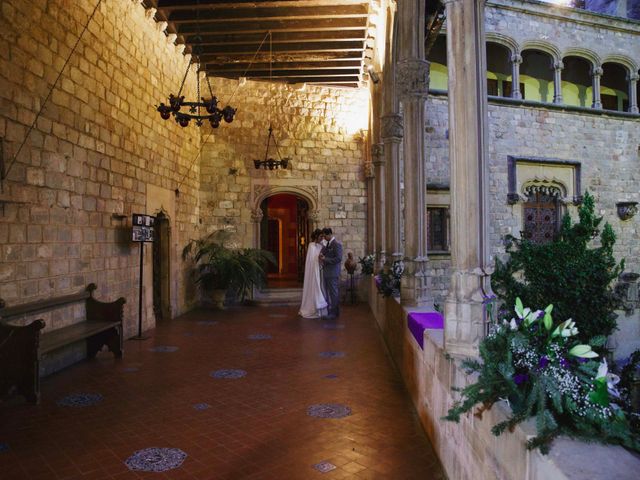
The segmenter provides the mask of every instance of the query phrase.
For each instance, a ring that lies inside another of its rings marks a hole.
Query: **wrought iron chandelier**
[[[273,133],[273,129],[270,123],[268,131],[269,132],[267,140],[265,155],[264,160],[254,159],[254,165],[256,169],[262,168],[272,170],[281,168],[283,169],[287,169],[290,158],[281,158],[278,148],[275,136]],[[268,157],[269,147],[272,139],[275,147],[278,158],[278,160],[273,159],[275,158]]]
[[[276,170],[281,168],[283,169],[287,169],[289,164],[290,158],[282,158],[278,149],[276,138],[273,132],[271,121],[271,110],[268,111],[269,119],[268,138],[267,138],[265,154],[263,160],[258,159],[254,159],[254,163],[255,169]],[[269,66],[270,70],[269,81],[269,87],[270,89],[273,82],[272,75],[272,64],[273,60],[272,43],[272,34],[270,30],[268,33],[270,45],[269,58]],[[272,140],[277,154],[277,160],[271,157],[268,157],[270,145]],[[274,96],[270,94],[270,98],[274,98]]]
[[[156,107],[162,119],[167,120],[173,115],[177,123],[182,127],[187,127],[192,119],[199,128],[208,120],[212,128],[219,128],[222,119],[229,124],[233,121],[236,110],[228,105],[221,109],[218,106],[218,98],[213,94],[209,79],[205,71],[205,77],[210,96],[209,101],[200,95],[200,71],[199,55],[202,50],[200,31],[199,12],[199,0],[196,2],[196,18],[197,32],[193,39],[200,43],[193,46],[192,51],[192,58],[188,65],[177,95],[170,94],[168,98],[168,104],[162,103]],[[185,96],[181,95],[189,72],[194,63],[194,59],[197,59],[196,88],[196,95],[197,101],[185,101]],[[181,111],[182,107],[187,107],[186,111]]]

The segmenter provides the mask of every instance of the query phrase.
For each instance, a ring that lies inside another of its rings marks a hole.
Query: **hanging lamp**
[[[281,168],[283,169],[287,169],[289,164],[290,158],[281,158],[271,121],[271,111],[269,110],[268,116],[269,126],[264,159],[254,159],[254,163],[255,169],[276,170]],[[272,32],[268,31],[270,48],[269,53],[269,87],[270,89],[273,82],[272,69],[273,58],[272,45]],[[268,156],[271,143],[272,141],[277,155],[277,159]],[[272,94],[269,98],[274,98]]]
[[[168,98],[168,104],[162,103],[156,107],[162,119],[167,120],[173,115],[176,122],[182,127],[187,127],[193,119],[197,126],[201,126],[208,120],[212,128],[218,128],[222,120],[228,123],[232,122],[237,110],[228,105],[221,109],[218,106],[218,99],[213,93],[208,76],[205,71],[205,77],[210,96],[209,101],[200,96],[200,63],[199,56],[202,52],[202,38],[200,34],[199,9],[199,0],[196,3],[196,33],[194,40],[198,43],[193,46],[191,60],[188,65],[177,95],[170,94]],[[189,72],[196,61],[197,59],[196,97],[198,101],[186,101],[185,96],[181,95]],[[184,112],[181,107],[187,107]]]

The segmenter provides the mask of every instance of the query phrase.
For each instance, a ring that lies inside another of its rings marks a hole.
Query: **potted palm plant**
[[[231,234],[227,231],[216,231],[202,239],[192,240],[184,247],[182,254],[183,260],[191,260],[194,264],[195,280],[204,296],[210,295],[217,308],[224,308],[224,302],[227,295],[243,301],[253,288],[263,286],[266,278],[265,267],[268,262],[275,263],[275,259],[271,253],[264,250],[252,248],[234,248],[230,246]]]

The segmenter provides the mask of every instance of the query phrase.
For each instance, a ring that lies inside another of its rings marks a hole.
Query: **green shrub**
[[[594,198],[587,192],[579,209],[579,223],[573,224],[569,214],[564,216],[559,234],[551,243],[539,245],[525,239],[521,240],[511,236],[507,237],[507,252],[510,258],[504,264],[497,259],[495,272],[492,276],[492,289],[507,306],[513,305],[518,297],[527,305],[542,305],[553,304],[558,318],[573,318],[579,329],[579,339],[587,344],[591,338],[601,335],[609,336],[616,327],[616,316],[614,310],[621,306],[620,298],[615,294],[612,283],[624,269],[624,261],[617,263],[613,255],[615,235],[610,225],[606,222],[600,233],[599,226],[603,219],[594,215]],[[599,234],[600,246],[589,246]]]

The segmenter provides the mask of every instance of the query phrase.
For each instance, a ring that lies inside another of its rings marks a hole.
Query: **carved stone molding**
[[[428,95],[429,83],[429,74],[430,64],[428,61],[416,58],[412,58],[399,61],[396,66],[396,77],[395,79],[397,91],[400,99],[423,98]]]
[[[555,61],[553,65],[554,69],[559,70],[565,69],[564,68],[564,64],[561,59],[557,61]]]
[[[364,172],[365,178],[369,179],[375,177],[374,168],[373,162],[365,162],[364,165]]]
[[[603,75],[603,69],[600,67],[596,67],[592,69],[591,74],[591,75],[595,77],[599,77]]]
[[[260,204],[266,198],[281,193],[286,193],[293,194],[308,201],[310,209],[317,209],[320,202],[320,186],[318,181],[297,179],[288,179],[272,178],[267,180],[257,179],[252,180],[251,189],[251,205],[252,211],[260,210]]]
[[[521,64],[523,60],[522,56],[520,54],[516,53],[513,53],[511,57],[511,61],[512,63]]]
[[[310,210],[308,213],[308,219],[312,222],[316,223],[320,221],[320,211],[318,210]]]
[[[383,140],[394,139],[401,139],[403,136],[403,125],[402,116],[397,114],[392,114],[381,117],[381,135]]]
[[[259,223],[262,221],[263,217],[263,213],[262,209],[259,208],[257,209],[252,210],[251,214],[251,218],[254,223]]]
[[[384,144],[383,144],[377,143],[379,144],[373,144],[371,148],[371,151],[372,161],[374,165],[380,165],[384,164]]]

